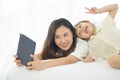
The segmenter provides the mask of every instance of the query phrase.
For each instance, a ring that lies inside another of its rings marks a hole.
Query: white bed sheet
[[[89,63],[85,63],[81,61],[76,63],[62,66],[55,67],[39,71],[28,70],[24,67],[17,67],[15,66],[9,70],[9,72],[5,75],[4,80],[120,80],[120,69],[114,69],[108,65],[107,61],[105,60],[97,60],[99,61]]]

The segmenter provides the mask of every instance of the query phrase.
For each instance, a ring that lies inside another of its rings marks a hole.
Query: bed
[[[94,16],[86,14],[84,14],[84,7],[92,7],[96,6],[100,7],[107,4],[117,2],[119,5],[120,1],[120,0],[104,0],[102,1],[94,0],[48,0],[1,0],[1,13],[0,15],[2,23],[0,25],[0,33],[2,38],[1,39],[2,41],[0,47],[1,48],[0,53],[0,58],[4,55],[6,59],[0,59],[0,75],[0,80],[120,80],[120,69],[115,69],[110,66],[109,65],[106,60],[102,59],[98,59],[97,61],[88,63],[83,63],[85,62],[80,61],[76,63],[62,66],[59,66],[38,71],[31,70],[27,70],[26,67],[17,67],[13,61],[13,56],[15,52],[16,54],[16,49],[14,49],[17,45],[18,33],[24,33],[28,35],[34,39],[37,43],[38,47],[37,48],[36,53],[40,51],[43,42],[45,38],[49,23],[50,22],[55,18],[62,17],[60,16],[68,18],[73,24],[74,24],[80,20],[86,19],[91,20],[94,22],[100,20],[101,20],[107,15],[105,14],[101,14],[98,18],[98,15]],[[119,22],[118,22],[120,18],[120,15],[117,15],[116,20],[118,24],[118,26],[120,26]],[[40,26],[41,26],[45,27],[41,29]],[[6,9],[6,6],[10,6],[8,7]],[[120,13],[120,9],[119,12],[117,13]],[[43,11],[40,10],[45,10]],[[12,34],[12,39],[11,37]]]
[[[6,80],[120,80],[120,69],[115,69],[109,66],[109,65],[106,60],[100,59],[96,60],[98,61],[87,63],[83,63],[85,62],[80,61],[76,63],[62,66],[58,66],[56,67],[50,68],[43,70],[37,71],[31,70],[27,70],[26,67],[22,66],[24,67],[16,67],[18,66],[11,67],[11,68],[4,77],[3,79]]]

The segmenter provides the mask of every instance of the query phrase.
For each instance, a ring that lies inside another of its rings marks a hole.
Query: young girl
[[[90,61],[99,57],[101,58],[105,58],[105,59],[109,57],[109,55],[113,54],[117,54],[118,55],[120,51],[120,31],[116,26],[114,20],[115,17],[118,10],[118,5],[116,4],[112,4],[105,6],[99,9],[95,8],[97,7],[90,8],[92,9],[86,8],[88,11],[87,13],[94,14],[98,14],[106,12],[108,12],[108,14],[106,18],[101,22],[100,26],[96,26],[89,21],[88,20],[82,21],[81,21],[75,25],[76,32],[79,38],[83,39],[87,41],[89,45],[89,55],[90,57],[85,58],[85,61],[89,62]],[[120,57],[119,60],[120,62]]]

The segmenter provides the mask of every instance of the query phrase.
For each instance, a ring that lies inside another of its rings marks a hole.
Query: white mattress
[[[24,67],[19,67],[15,66],[9,70],[5,76],[4,75],[4,80],[120,80],[120,69],[114,69],[109,66],[106,60],[97,60],[99,61],[89,63],[85,63],[81,61],[73,64],[61,66],[51,68],[39,71],[28,70]]]

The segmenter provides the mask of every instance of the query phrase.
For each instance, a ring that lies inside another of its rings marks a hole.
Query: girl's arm
[[[109,12],[109,15],[114,19],[118,10],[118,5],[116,4],[111,4],[109,5],[108,5],[98,9],[95,7],[89,8],[91,9],[87,8],[85,8],[89,11],[86,13],[97,14],[104,13],[105,12]]]

